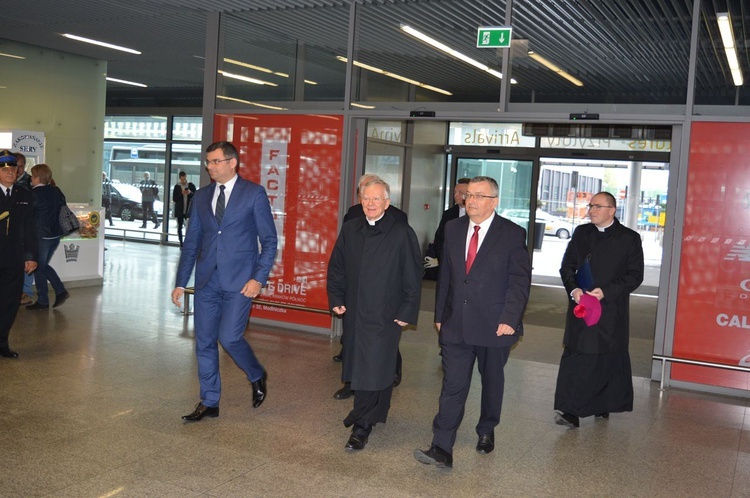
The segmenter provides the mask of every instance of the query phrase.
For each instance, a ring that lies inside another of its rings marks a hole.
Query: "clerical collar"
[[[365,218],[367,222],[370,226],[375,226],[377,222],[381,220],[385,215],[385,210],[382,215],[378,218],[375,220],[371,221],[369,218],[365,217]]]
[[[597,226],[598,231],[601,232],[605,232],[605,230],[613,225],[614,225],[614,218],[611,223],[607,226],[605,227],[601,227]]]

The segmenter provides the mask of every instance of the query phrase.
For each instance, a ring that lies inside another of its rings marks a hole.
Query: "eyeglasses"
[[[593,204],[589,204],[587,208],[591,211],[597,211],[604,208],[614,208],[615,206]]]
[[[215,166],[223,162],[229,161],[233,158],[228,158],[224,159],[220,159],[208,160],[209,159],[204,160],[204,164],[208,166],[212,165]]]
[[[361,200],[365,203],[369,203],[371,201],[377,204],[385,200],[384,198],[379,197],[375,197],[363,196]]]
[[[496,198],[499,196],[495,195],[489,195],[479,194],[467,193],[462,195],[463,200],[469,200],[473,199],[480,200],[485,199]]]

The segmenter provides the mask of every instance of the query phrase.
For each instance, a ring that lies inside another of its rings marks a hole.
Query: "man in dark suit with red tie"
[[[200,385],[200,400],[193,412],[182,417],[185,421],[199,421],[205,417],[218,417],[221,392],[218,342],[250,380],[254,408],[258,408],[267,396],[267,373],[244,337],[253,297],[257,297],[266,283],[277,251],[277,234],[267,194],[263,187],[238,176],[239,154],[230,142],[216,142],[206,149],[206,167],[214,183],[197,191],[194,198],[188,227],[177,271],[176,286],[172,294],[173,302],[179,307],[191,274],[195,267],[195,323],[196,353]]]
[[[19,296],[22,291],[24,280],[24,271],[28,274],[36,270],[38,257],[38,242],[32,204],[32,196],[30,191],[15,185],[17,172],[16,156],[3,149],[0,153],[0,357],[17,358],[18,354],[10,348],[8,340],[10,330],[15,320],[20,303]]]
[[[443,468],[451,468],[453,463],[452,450],[464,412],[464,407],[469,391],[475,360],[478,364],[482,385],[481,412],[476,428],[478,439],[476,450],[483,455],[494,450],[494,427],[499,423],[504,389],[504,368],[512,346],[523,332],[521,319],[529,296],[531,270],[525,230],[514,223],[496,214],[499,190],[496,181],[490,177],[480,176],[472,179],[465,194],[467,215],[448,222],[445,228],[445,245],[439,267],[435,311],[435,323],[440,335],[444,376],[438,412],[433,421],[433,440],[429,450],[414,450],[417,461]]]

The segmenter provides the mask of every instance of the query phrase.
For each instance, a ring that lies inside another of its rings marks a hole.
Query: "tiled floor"
[[[365,451],[350,455],[343,447],[349,433],[341,423],[352,403],[331,398],[339,383],[340,366],[330,360],[339,348],[327,338],[251,325],[248,337],[269,372],[269,397],[259,410],[252,409],[249,385],[227,355],[222,355],[223,395],[221,417],[187,425],[179,419],[196,404],[198,388],[191,327],[169,301],[178,249],[107,240],[105,284],[102,288],[74,288],[65,306],[46,313],[21,310],[10,340],[21,358],[0,361],[0,430],[3,454],[0,460],[0,497],[45,496],[83,497],[202,496],[426,496],[593,497],[616,496],[712,497],[750,496],[750,411],[745,401],[671,390],[660,393],[657,384],[641,377],[634,378],[636,397],[634,413],[612,415],[609,421],[584,419],[579,430],[568,430],[553,423],[552,406],[561,331],[552,326],[528,325],[526,338],[514,351],[506,369],[507,381],[503,418],[496,432],[496,450],[489,455],[476,454],[474,429],[480,403],[476,378],[454,451],[454,469],[446,473],[414,461],[412,450],[429,446],[441,379],[440,363],[429,311],[422,312],[420,327],[403,335],[404,381],[394,392],[388,424],[377,426]]]

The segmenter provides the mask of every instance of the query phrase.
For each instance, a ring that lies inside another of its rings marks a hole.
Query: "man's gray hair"
[[[379,177],[375,175],[369,175],[373,177],[373,178],[366,181],[362,186],[362,190],[367,187],[374,185],[383,185],[385,192],[385,198],[388,199],[390,198],[390,188],[388,184],[383,180]]]
[[[491,177],[487,176],[476,176],[470,180],[470,184],[482,182],[488,182],[490,185],[492,190],[491,195],[498,196],[499,194],[499,188],[497,183],[495,179]]]

